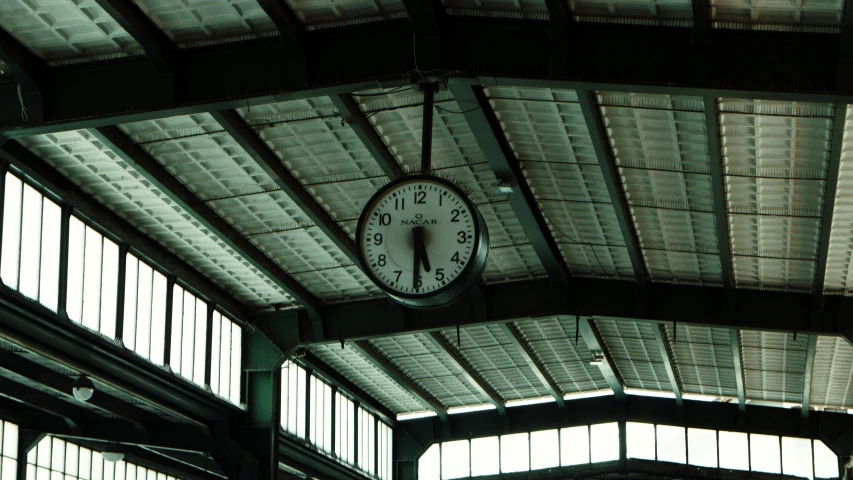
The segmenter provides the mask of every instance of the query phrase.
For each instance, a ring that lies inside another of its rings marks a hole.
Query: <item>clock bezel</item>
[[[488,255],[489,245],[488,229],[478,208],[459,187],[449,180],[432,175],[415,174],[405,176],[390,182],[375,192],[363,208],[357,225],[356,240],[359,260],[363,270],[370,280],[385,293],[400,303],[417,308],[434,308],[449,305],[468,293],[479,281],[485,268]],[[387,192],[406,184],[429,182],[436,183],[458,195],[472,214],[474,226],[474,243],[469,262],[457,276],[445,286],[433,291],[417,294],[400,292],[387,286],[374,275],[365,259],[364,252],[363,232],[369,215]]]

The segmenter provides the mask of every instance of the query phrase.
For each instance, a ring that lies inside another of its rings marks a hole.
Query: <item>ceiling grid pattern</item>
[[[286,0],[290,7],[299,18],[309,29],[334,27],[367,22],[374,22],[406,17],[403,0]]]
[[[808,343],[808,335],[799,335],[795,341],[793,334],[784,333],[751,331],[745,330],[740,332],[745,394],[747,399],[800,403],[802,401]]]
[[[163,31],[176,43],[182,46],[202,42],[234,40],[277,34],[278,30],[256,0],[195,0],[191,1],[179,0],[132,0],[136,5]]]
[[[849,227],[853,222],[853,135],[853,108],[847,106],[845,121],[835,201],[832,218],[825,278],[825,293],[850,295],[853,291],[853,230]]]
[[[684,392],[694,394],[724,398],[737,398],[737,384],[734,363],[734,355],[729,330],[725,329],[679,324],[675,326],[666,324],[666,337],[671,349],[675,369],[678,374]]]
[[[853,347],[848,340],[843,337],[831,337],[819,336],[817,340],[813,368],[810,402],[812,406],[820,406],[839,409],[853,407]]]
[[[627,387],[645,390],[671,392],[672,389],[653,329],[657,326],[652,323],[596,318],[595,324],[604,342],[604,346],[615,363],[615,366]]]

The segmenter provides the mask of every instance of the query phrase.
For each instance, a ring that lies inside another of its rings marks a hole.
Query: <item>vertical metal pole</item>
[[[373,422],[374,428],[373,445],[374,443],[374,455],[372,460],[374,465],[373,473],[377,476],[379,475],[379,427],[378,420],[375,416],[371,415],[371,418]]]
[[[5,206],[5,193],[6,179],[9,168],[9,163],[4,161],[0,161],[0,258],[2,258],[2,247],[3,229]]]
[[[359,426],[360,422],[360,403],[356,401],[353,402],[354,407],[353,412],[355,417],[353,423],[354,433],[353,438],[354,442],[353,449],[353,456],[354,464],[358,467],[360,467],[359,442],[360,430]]]
[[[206,322],[207,326],[206,330],[205,357],[205,374],[204,379],[205,385],[209,387],[211,383],[212,361],[213,361],[212,352],[213,347],[212,342],[213,316],[215,309],[215,304],[212,302],[207,302]],[[221,358],[217,358],[221,366]]]
[[[434,96],[436,85],[431,83],[424,83],[421,87],[424,97],[423,124],[422,127],[422,151],[421,174],[429,174],[431,167],[431,159],[433,120],[434,100]]]
[[[618,422],[619,453],[619,460],[621,465],[623,466],[627,465],[627,444],[626,423],[623,419]]]
[[[338,389],[337,385],[331,385],[331,427],[331,437],[330,439],[331,451],[335,453],[339,459],[341,457],[336,444],[338,426],[337,411],[337,393]]]
[[[61,212],[60,237],[59,267],[58,278],[58,287],[57,310],[59,314],[67,317],[67,301],[69,266],[70,219],[74,208],[69,205],[62,205]]]
[[[176,281],[176,277],[172,275],[167,277],[167,284],[165,308],[166,308],[165,317],[164,348],[164,365],[170,365],[171,360],[170,356],[171,352],[172,328],[173,294],[174,286]]]
[[[126,296],[126,275],[127,258],[129,247],[125,244],[121,244],[119,247],[118,274],[116,305],[116,323],[115,338],[119,340],[123,340],[124,315]]]
[[[312,384],[313,370],[306,368],[306,404],[305,413],[306,417],[305,424],[305,438],[309,440],[311,443],[315,443],[315,438],[311,435],[312,417],[312,412],[311,412],[313,401],[312,395],[313,393]]]

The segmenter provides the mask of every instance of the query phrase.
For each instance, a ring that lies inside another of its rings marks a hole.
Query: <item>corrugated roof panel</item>
[[[405,8],[402,0],[290,0],[286,0],[294,12],[309,28],[314,27],[319,28],[329,26],[335,26],[405,17]]]
[[[540,207],[568,266],[574,275],[633,277],[633,271],[607,190],[575,92],[571,90],[497,87],[489,87],[487,93],[507,139],[520,162],[526,179],[538,201]]]
[[[841,0],[818,0],[806,2],[790,2],[783,0],[774,0],[759,2],[743,2],[736,0],[710,0],[712,24],[715,28],[729,28],[771,30],[806,30],[810,27],[839,27],[844,4]]]
[[[519,348],[498,325],[484,325],[460,328],[458,342],[456,329],[448,329],[441,331],[449,342],[455,346],[471,365],[496,392],[505,400],[517,400],[549,396],[548,390],[542,385],[524,359]]]
[[[436,348],[420,334],[413,334],[373,339],[369,341],[383,354],[406,374],[420,385],[446,407],[454,407],[480,405],[489,401],[484,397],[466,381],[462,379],[457,367],[450,356]]]
[[[813,369],[810,401],[812,406],[823,406],[835,408],[848,408],[853,407],[853,347],[845,337],[837,337],[819,336],[817,339]]]
[[[497,16],[503,17],[518,18],[529,18],[543,20],[548,20],[548,9],[544,0],[441,0],[450,15],[458,15]]]
[[[277,287],[261,272],[245,261],[214,234],[195,221],[166,195],[154,188],[131,167],[124,163],[85,130],[22,138],[22,143],[59,170],[88,193],[183,259],[240,300],[254,306],[264,306],[275,303],[290,305],[294,303],[292,298]]]
[[[179,44],[188,44],[204,41],[244,37],[254,37],[278,33],[275,25],[255,0],[195,0],[190,2],[182,0],[132,0],[136,5],[162,30],[174,41]]]
[[[793,335],[788,333],[751,331],[745,330],[740,332],[744,377],[744,386],[747,399],[765,400],[800,403],[802,398],[808,339],[808,335],[799,335],[795,341]]]
[[[523,336],[547,372],[564,393],[575,393],[608,389],[608,385],[597,366],[589,365],[592,356],[581,337],[577,336],[577,325],[574,317],[554,317],[542,319],[519,321],[515,322]]]
[[[684,392],[722,397],[737,397],[737,386],[734,365],[734,354],[728,329],[714,328],[678,324],[674,330],[672,325],[666,325],[666,332],[672,354],[675,369],[680,378]]]
[[[711,285],[722,285],[722,271],[718,254],[699,254],[687,252],[647,250],[646,248],[643,252],[647,268],[649,272],[650,280],[660,282]]]
[[[847,106],[837,186],[831,225],[831,230],[827,260],[825,280],[825,292],[849,294],[853,289],[853,266],[851,262],[853,258],[853,232],[849,227],[853,222],[853,136],[853,108]]]
[[[653,329],[657,327],[653,323],[597,318],[595,322],[606,348],[616,365],[615,366],[627,387],[649,390],[670,391],[672,390]]]
[[[345,378],[351,381],[386,407],[399,414],[422,411],[427,408],[419,401],[415,399],[409,392],[390,379],[359,354],[355,348],[349,347],[341,348],[339,344],[329,345],[311,345],[310,350],[321,360],[336,370]]]
[[[135,140],[167,137],[177,132],[184,132],[183,138],[152,141],[141,146],[197,196],[202,197],[208,192],[229,192],[230,196],[207,201],[208,205],[288,272],[303,272],[297,279],[309,282],[304,284],[311,292],[326,300],[337,300],[365,297],[380,292],[359,269],[337,268],[335,279],[329,279],[330,273],[326,269],[353,265],[348,257],[317,228],[308,228],[313,223],[285,192],[278,190],[262,193],[253,192],[271,188],[275,183],[257,163],[226,133],[203,135],[188,133],[196,129],[206,132],[218,132],[220,125],[208,114],[195,115],[126,124],[120,127]],[[326,272],[312,275],[306,274],[312,269]]]
[[[675,24],[681,26],[689,26],[689,22],[692,18],[692,10],[690,2],[683,0],[620,0],[616,1],[600,0],[570,0],[571,8],[575,18],[581,21],[608,21],[617,22],[621,19],[626,19],[654,21],[678,20],[683,22]],[[657,23],[648,23],[653,25]]]
[[[814,262],[817,252],[832,126],[832,105],[788,102],[729,99],[723,98],[720,102],[721,141],[724,162],[730,237],[734,260],[734,276],[738,285],[763,288],[809,289],[813,281]]]
[[[141,46],[93,0],[41,0],[36,2],[24,0],[3,0],[0,4],[0,26],[33,52],[48,61],[99,56],[123,56],[142,53]]]

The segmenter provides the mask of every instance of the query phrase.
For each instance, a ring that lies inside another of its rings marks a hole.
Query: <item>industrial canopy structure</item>
[[[0,280],[0,475],[4,479],[219,479],[422,480],[481,476],[708,478],[848,477],[853,441],[853,196],[853,6],[844,1],[618,0],[5,0],[0,3],[0,160],[2,164]],[[493,244],[483,281],[469,297],[441,310],[412,310],[387,300],[361,270],[354,240],[356,220],[368,198],[383,184],[419,169],[423,98],[412,84],[435,81],[433,171],[465,187],[485,218]],[[81,375],[94,380],[95,395],[86,402],[71,393]],[[734,465],[723,452],[743,445],[746,464]],[[560,455],[542,461],[538,445],[557,445]],[[651,452],[639,450],[634,438],[650,438]],[[103,460],[106,451],[125,454],[118,464]]]

